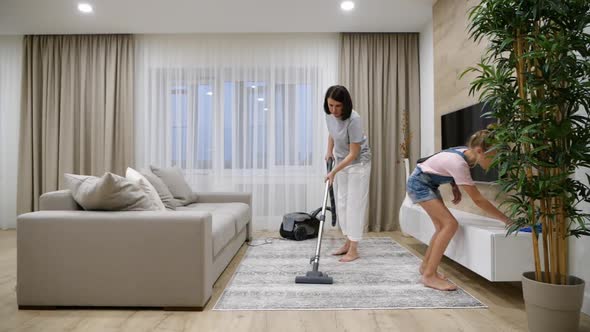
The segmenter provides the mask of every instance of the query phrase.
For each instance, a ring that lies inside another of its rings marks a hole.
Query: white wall
[[[590,283],[590,264],[588,264],[588,257],[590,257],[590,237],[582,237],[578,239],[572,237],[569,242],[569,264],[570,262],[569,273],[585,280],[586,284],[582,311],[590,316],[590,286],[587,285]],[[586,168],[576,170],[575,178],[580,181],[587,184],[586,174],[590,174],[590,169]],[[590,213],[590,203],[582,202],[579,207],[585,213]],[[590,34],[590,28],[586,28],[585,32]],[[584,115],[580,110],[580,115]]]
[[[18,152],[19,130],[21,65],[22,59],[22,36],[0,36],[0,229],[16,228],[16,199],[18,168]]]
[[[590,316],[590,286],[587,285],[590,283],[590,266],[588,258],[590,255],[590,237],[582,237],[578,239],[571,237],[569,243],[569,264],[570,262],[569,273],[585,280],[586,284],[582,311]],[[576,171],[575,178],[580,181],[587,183],[586,177],[586,173],[590,173],[590,169],[579,169]],[[590,203],[582,202],[579,207],[586,213],[590,213]]]
[[[421,130],[420,135],[421,146],[420,155],[423,156],[429,155],[434,153],[434,146],[435,142],[434,133],[435,133],[434,126],[434,54],[433,31],[433,22],[431,17],[429,21],[420,32],[419,42],[420,64],[420,97],[421,109],[420,126]]]

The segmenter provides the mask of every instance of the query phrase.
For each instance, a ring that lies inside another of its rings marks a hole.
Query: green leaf
[[[572,130],[572,125],[571,120],[567,119],[551,127],[547,130],[547,135],[549,138],[556,139],[564,138],[570,134]]]
[[[559,197],[565,205],[564,210],[567,219],[566,234],[575,235],[587,235],[588,216],[575,207],[581,201],[589,201],[590,187],[571,177],[577,167],[590,166],[590,46],[590,34],[586,31],[590,26],[590,0],[481,0],[469,13],[469,32],[472,39],[486,41],[487,46],[480,62],[469,69],[478,76],[471,82],[469,92],[490,106],[489,115],[498,120],[492,129],[494,134],[493,149],[497,152],[491,164],[498,166],[500,176],[497,182],[507,195],[501,205],[506,206],[515,224],[506,232],[517,232],[520,226],[533,223],[542,213],[528,202],[531,198],[535,200],[545,197]],[[524,48],[522,54],[516,54],[514,47],[517,31],[522,35]],[[516,76],[518,61],[524,61],[524,78]],[[559,169],[561,174],[550,176],[543,168]],[[524,171],[528,168],[533,170],[533,176],[529,178]],[[550,222],[557,222],[554,214],[549,214]],[[525,96],[521,97],[519,87],[524,87]],[[586,180],[590,181],[590,176],[586,173]]]

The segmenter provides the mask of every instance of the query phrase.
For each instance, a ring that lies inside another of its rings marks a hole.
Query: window
[[[275,88],[275,157],[275,165],[280,166],[304,166],[312,164],[314,134],[312,130],[313,126],[313,112],[321,109],[321,105],[313,105],[312,88],[309,84],[277,84]]]
[[[226,81],[224,85],[225,91],[223,102],[225,106],[225,127],[223,140],[230,167],[224,168],[245,169],[268,169],[268,132],[273,129],[269,127],[268,116],[269,118],[268,107],[269,93],[266,82],[250,81]]]
[[[184,70],[180,79],[171,84],[165,81],[166,75],[159,76],[165,82],[160,82],[161,86],[167,86],[170,114],[172,164],[187,169],[242,169],[246,170],[269,169],[276,167],[304,167],[312,165],[314,150],[314,140],[318,139],[313,124],[324,117],[313,113],[322,111],[322,101],[314,91],[318,89],[308,78],[317,76],[316,69],[290,69],[275,70],[272,76],[270,70],[252,72],[257,79],[245,79],[243,74],[237,75],[230,70],[218,71],[216,75],[204,75],[198,70]]]
[[[213,152],[213,103],[212,99],[213,93],[211,84],[201,83],[190,85],[176,85],[171,88],[169,93],[171,120],[172,160],[172,165],[184,168],[211,169],[213,165],[212,150]],[[191,149],[188,147],[198,145],[199,149]]]

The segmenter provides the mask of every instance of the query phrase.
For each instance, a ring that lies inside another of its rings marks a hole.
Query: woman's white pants
[[[366,223],[368,206],[369,186],[371,167],[371,162],[366,162],[347,166],[336,174],[334,185],[337,197],[336,210],[338,221],[343,234],[351,241],[359,241],[362,239],[364,227]]]

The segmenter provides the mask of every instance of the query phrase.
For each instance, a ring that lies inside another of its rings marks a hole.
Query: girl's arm
[[[462,196],[461,192],[455,182],[451,182],[452,192],[454,197],[453,198],[452,203],[454,204],[458,204],[461,200]]]
[[[334,179],[335,174],[344,168],[349,165],[357,158],[359,154],[361,149],[361,145],[358,143],[350,143],[349,146],[349,154],[339,163],[334,168],[327,176],[326,179],[330,181],[330,184],[332,184]]]
[[[477,188],[476,186],[472,185],[460,185],[461,189],[463,189],[470,197],[476,205],[494,218],[500,220],[506,224],[510,224],[510,219],[499,210],[484,197]]]

